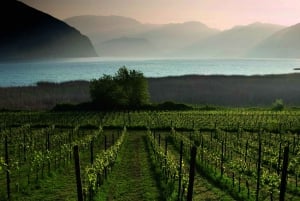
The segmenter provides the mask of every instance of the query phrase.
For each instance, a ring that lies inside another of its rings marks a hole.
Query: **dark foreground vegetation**
[[[150,101],[155,103],[167,101],[171,100],[175,102],[206,105],[206,104],[213,105],[242,107],[269,106],[277,99],[282,99],[285,104],[289,106],[299,106],[300,102],[300,74],[287,74],[285,75],[249,76],[224,76],[220,75],[212,76],[199,76],[195,75],[174,77],[154,78],[148,78],[148,84],[150,97]],[[37,86],[15,87],[0,88],[0,108],[13,109],[52,109],[56,104],[67,103],[76,104],[91,101],[89,90],[89,82],[85,81],[74,81],[63,83],[52,83],[42,82],[37,84]]]

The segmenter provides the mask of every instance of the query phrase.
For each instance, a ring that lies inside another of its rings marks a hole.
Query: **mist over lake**
[[[175,76],[195,74],[202,75],[254,75],[277,74],[295,73],[294,68],[300,68],[300,59],[123,59],[101,58],[83,58],[81,59],[67,59],[47,61],[21,62],[8,62],[0,63],[0,87],[13,86],[20,86],[33,85],[39,81],[60,82],[75,80],[89,80],[101,77],[104,74],[114,74],[121,66],[125,66],[131,69],[135,69],[143,72],[146,77],[158,77]]]

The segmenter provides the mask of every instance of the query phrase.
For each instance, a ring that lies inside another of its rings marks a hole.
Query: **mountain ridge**
[[[189,21],[181,23],[173,23],[156,25],[154,24],[144,24],[135,19],[121,16],[97,16],[89,15],[82,18],[105,19],[107,25],[112,17],[115,25],[110,25],[110,29],[105,26],[93,26],[94,21],[90,23],[85,22],[90,28],[97,27],[98,32],[89,31],[88,29],[80,28],[80,24],[70,24],[89,36],[97,51],[101,55],[110,56],[109,52],[113,49],[117,49],[118,43],[122,41],[121,50],[117,56],[127,56],[134,57],[134,51],[129,50],[132,48],[139,51],[137,57],[147,57],[151,56],[160,57],[214,58],[242,58],[265,57],[280,57],[281,52],[285,52],[282,57],[299,57],[298,48],[300,51],[300,45],[293,48],[272,53],[273,46],[269,44],[270,47],[262,47],[269,50],[270,54],[265,54],[260,49],[273,34],[280,33],[280,31],[289,28],[284,26],[270,23],[255,22],[245,25],[239,25],[223,31],[209,27],[204,23],[196,21]],[[145,43],[138,43],[134,40],[129,40],[129,38],[144,39]],[[297,40],[293,39],[293,46],[297,45]],[[128,49],[124,43],[126,36],[127,39]],[[80,15],[70,19],[81,19]],[[148,50],[146,43],[150,44]],[[125,24],[119,23],[126,20]],[[300,23],[293,26],[299,27]],[[108,51],[105,50],[104,47],[108,47]],[[143,50],[144,46],[147,50]],[[283,40],[288,41],[288,39]]]
[[[46,13],[40,11],[18,1],[4,1],[0,9],[0,22],[1,26],[0,39],[0,60],[6,60],[19,59],[23,60],[32,59],[59,58],[82,57],[93,57],[97,55],[89,39],[74,28]]]
[[[94,45],[99,55],[108,55],[103,48],[103,46],[107,41],[116,40],[126,37],[133,38],[142,38],[148,41],[151,47],[156,47],[155,55],[153,55],[153,51],[145,50],[139,47],[140,43],[135,43],[130,45],[132,48],[141,50],[139,55],[149,56],[164,56],[171,53],[174,49],[183,47],[191,44],[194,42],[212,35],[218,32],[220,30],[213,29],[200,22],[192,21],[181,23],[174,23],[157,25],[153,24],[144,24],[132,18],[117,16],[99,16],[83,15],[82,17],[78,16],[65,19],[66,22],[80,30],[90,38]],[[129,54],[124,48],[124,56]],[[109,47],[109,49],[115,49],[118,47]],[[128,56],[134,56],[133,54]]]
[[[287,58],[299,58],[300,56],[300,43],[299,39],[300,31],[300,23],[297,23],[297,24],[287,27],[275,33],[269,37],[264,41],[249,51],[249,56],[256,57],[262,57],[262,58],[266,57]]]
[[[228,30],[223,31],[211,37],[204,41],[200,41],[178,52],[180,54],[188,56],[217,57],[245,57],[250,49],[256,45],[260,43],[269,36],[283,28],[283,26],[264,23],[255,22],[247,25],[236,26]]]

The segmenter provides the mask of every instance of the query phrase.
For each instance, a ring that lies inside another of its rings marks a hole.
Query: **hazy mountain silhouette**
[[[300,23],[286,28],[275,33],[263,41],[249,52],[249,56],[256,57],[271,57],[276,58],[280,57],[285,58],[299,58],[300,56]]]
[[[210,28],[203,24],[199,22],[186,22],[184,23],[177,23],[167,24],[160,27],[144,33],[137,35],[140,37],[148,39],[152,43],[156,45],[160,50],[163,55],[173,56],[169,53],[173,53],[175,49],[176,50],[189,46],[198,41],[206,39],[218,33],[220,30]]]
[[[142,56],[140,57],[147,56],[156,56],[157,48],[147,40],[142,38],[122,37],[120,38],[114,39],[101,43],[101,49],[98,50],[99,55],[110,57],[108,56],[117,57],[137,57]]]
[[[0,59],[10,60],[13,59],[36,59],[53,58],[76,57],[88,57],[97,55],[89,39],[78,31],[59,20],[49,15],[37,10],[17,1],[5,1],[1,4],[0,13],[0,21],[1,25],[0,38]]]
[[[285,27],[271,24],[258,23],[254,23],[244,26],[237,26],[229,30],[226,30],[209,38],[205,40],[201,40],[197,43],[194,44],[189,47],[182,50],[176,53],[176,54],[193,57],[243,57],[247,54],[250,49],[254,47],[269,36]]]
[[[85,15],[77,16],[65,19],[64,21],[70,25],[76,28],[88,36],[92,39],[93,43],[99,43],[116,38],[127,36],[132,36],[139,33],[146,31],[158,26],[159,25],[143,24],[134,19],[125,17],[117,16],[101,16]]]
[[[78,16],[64,20],[69,24],[75,27],[90,38],[100,56],[133,56],[142,57],[146,56],[163,57],[224,57],[300,57],[300,43],[298,39],[300,34],[300,23],[289,28],[279,25],[256,22],[248,25],[234,27],[228,30],[222,31],[210,28],[199,22],[191,22],[167,24],[161,25],[143,24],[134,19],[118,16]]]
[[[135,52],[135,50],[139,50],[139,56],[153,56],[153,54],[157,56],[162,56],[168,53],[172,52],[176,49],[188,46],[200,39],[206,38],[218,32],[218,30],[209,28],[205,25],[199,22],[188,22],[184,23],[160,25],[148,24],[143,24],[134,19],[118,16],[77,16],[64,20],[69,24],[75,27],[88,36],[91,40],[100,56],[103,55],[108,56],[112,49],[117,49],[112,47],[122,41],[122,49],[126,48],[124,41],[125,39],[128,46],[128,53],[124,51],[124,55],[131,55],[130,52]],[[107,47],[108,43],[111,48],[106,51],[104,47]],[[143,49],[148,42],[149,48]],[[145,39],[142,43],[140,39]],[[156,48],[153,53],[152,48]],[[120,51],[118,56],[122,56]],[[138,42],[132,38],[138,39]]]

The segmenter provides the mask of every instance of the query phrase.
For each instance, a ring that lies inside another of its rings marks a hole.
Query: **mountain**
[[[125,37],[131,37],[136,34],[150,30],[159,25],[143,24],[134,19],[125,17],[117,16],[101,16],[85,15],[77,16],[65,19],[64,21],[68,24],[76,28],[89,37],[95,45],[100,47],[96,47],[96,49],[101,50],[101,43],[110,40]]]
[[[282,58],[300,58],[300,23],[286,28],[275,33],[263,41],[255,47],[249,52],[249,56],[256,57]]]
[[[199,22],[191,22],[172,24],[158,25],[141,23],[134,19],[120,16],[87,16],[78,16],[66,19],[65,22],[75,27],[90,38],[100,56],[103,55],[108,56],[111,52],[110,48],[106,51],[105,47],[109,44],[109,47],[114,46],[121,41],[122,45],[122,49],[126,49],[125,42],[128,46],[128,49],[134,49],[138,50],[138,56],[161,56],[169,54],[180,48],[188,46],[195,42],[218,33],[218,30],[209,28],[205,25]],[[123,51],[123,55],[119,51],[118,56],[128,56],[129,53]],[[144,46],[150,49],[141,49]],[[138,43],[136,39],[140,39]],[[147,42],[148,46],[145,46]],[[156,52],[153,52],[154,48]]]
[[[101,43],[101,49],[98,50],[99,55],[103,56],[112,57],[135,57],[156,56],[157,48],[146,39],[140,38],[125,37],[121,37],[121,38],[114,39]]]
[[[4,60],[19,59],[36,59],[55,58],[78,57],[86,57],[97,56],[97,55],[89,39],[78,31],[65,23],[49,15],[37,10],[17,1],[5,1],[1,4],[0,13],[0,22],[1,26],[0,37],[0,59]]]
[[[196,42],[207,38],[216,34],[220,31],[215,29],[210,28],[203,24],[199,22],[186,22],[184,23],[177,23],[167,24],[147,32],[138,35],[138,37],[145,38],[157,46],[160,50],[162,54],[171,56],[174,51],[191,45]]]
[[[284,28],[283,26],[270,24],[258,23],[255,23],[244,26],[237,26],[229,30],[224,31],[209,38],[205,40],[201,40],[187,48],[182,49],[179,53],[181,55],[193,57],[243,57],[247,55],[248,51],[254,47],[262,41],[274,33]]]
[[[286,27],[278,25],[257,22],[248,25],[232,27],[232,29],[221,31],[211,28],[200,22],[173,23],[160,25],[146,24],[141,23],[135,19],[118,16],[77,16],[64,20],[69,24],[75,27],[90,38],[100,56],[131,57],[205,57],[225,57],[229,58],[238,57],[261,57],[268,56],[291,57],[298,56],[288,52],[298,52],[293,49],[298,49],[296,39],[298,34],[296,27],[283,31]],[[274,47],[278,43],[277,47],[286,46],[285,50]],[[289,45],[289,40],[294,41],[292,45]],[[281,40],[286,42],[277,42]],[[286,34],[290,36],[283,36]]]

